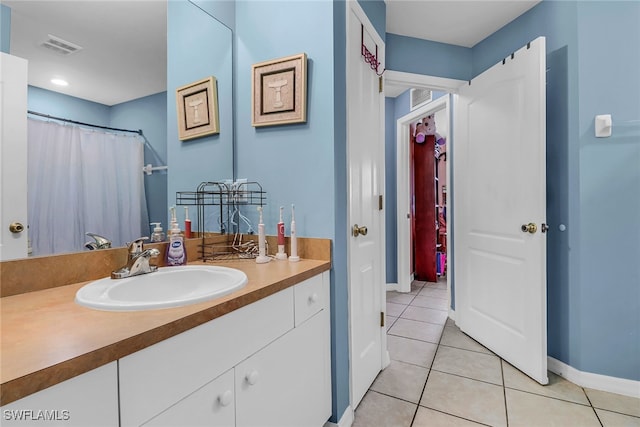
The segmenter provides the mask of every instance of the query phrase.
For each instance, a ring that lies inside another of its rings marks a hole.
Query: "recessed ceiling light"
[[[54,84],[60,86],[68,86],[68,82],[66,80],[59,78],[53,78],[49,81]]]

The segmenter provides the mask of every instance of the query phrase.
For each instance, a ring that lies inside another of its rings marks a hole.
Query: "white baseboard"
[[[349,427],[353,424],[354,420],[354,412],[349,405],[345,410],[342,416],[337,424],[327,421],[324,425],[324,427]]]
[[[631,380],[580,371],[552,357],[547,357],[548,370],[562,377],[579,386],[619,394],[636,398],[640,398],[640,381]]]
[[[383,352],[382,369],[384,369],[388,366],[390,365],[390,360],[391,362],[390,355],[390,354],[388,350],[384,351]]]
[[[386,291],[398,291],[399,289],[399,284],[397,283],[387,283],[386,286]]]
[[[456,314],[454,309],[449,308],[448,317],[455,322],[456,318]]]

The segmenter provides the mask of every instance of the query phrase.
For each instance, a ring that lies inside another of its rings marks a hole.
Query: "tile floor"
[[[579,387],[554,374],[549,372],[550,385],[541,386],[520,372],[459,330],[452,321],[447,319],[447,299],[446,282],[428,283],[415,281],[409,294],[387,292],[387,314],[388,344],[391,360],[390,365],[379,374],[355,412],[354,427],[496,426],[522,426],[531,427],[546,426],[577,427],[602,426],[627,426],[640,427],[640,400],[629,397]]]

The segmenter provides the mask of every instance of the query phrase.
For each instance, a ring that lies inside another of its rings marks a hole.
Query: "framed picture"
[[[305,53],[259,63],[252,65],[252,125],[255,127],[306,122],[307,57]]]
[[[212,76],[181,87],[176,89],[177,116],[178,124],[178,135],[180,140],[187,140],[208,135],[219,133],[219,120],[216,78]]]

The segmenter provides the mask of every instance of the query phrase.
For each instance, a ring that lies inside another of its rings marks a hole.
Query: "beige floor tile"
[[[391,291],[386,293],[386,297],[387,303],[391,302],[392,303],[407,305],[415,298],[416,294],[402,293]]]
[[[589,406],[589,402],[582,388],[551,372],[548,373],[549,383],[544,386],[535,381],[505,361],[502,360],[504,381],[505,387],[519,390],[573,402]]]
[[[640,417],[635,417],[628,415],[621,414],[600,409],[595,409],[598,416],[603,427],[640,427]]]
[[[451,327],[452,322],[448,322],[443,332],[441,343],[443,345],[489,354],[493,354],[492,352],[470,337],[462,332],[454,323]]]
[[[402,312],[408,307],[408,305],[400,304],[387,301],[386,306],[386,314],[395,317],[399,317]]]
[[[502,386],[502,372],[500,359],[496,356],[467,350],[443,346],[439,346],[432,368],[438,371],[457,375]]]
[[[360,403],[355,412],[353,427],[391,426],[396,427],[410,427],[415,411],[417,405],[372,391],[368,391]]]
[[[386,318],[386,328],[388,332],[390,328],[391,328],[397,319],[397,317],[395,317],[387,315]]]
[[[391,362],[378,376],[370,388],[372,390],[390,396],[412,402],[417,404],[419,400],[426,381],[429,370],[426,368],[398,361],[391,360]]]
[[[622,395],[602,391],[586,388],[584,389],[591,403],[594,407],[637,417],[640,417],[640,399]]]
[[[400,317],[408,319],[437,324],[444,325],[446,321],[447,317],[447,312],[445,311],[422,307],[414,306],[407,306],[407,307],[400,316]]]
[[[477,423],[427,408],[423,407],[419,407],[414,420],[412,427],[472,427],[483,426]]]
[[[430,323],[422,322],[406,319],[398,318],[392,327],[388,331],[389,334],[411,338],[434,343],[438,343],[442,332],[443,326]]]
[[[590,406],[586,406],[515,390],[509,389],[505,390],[508,419],[510,427],[552,426],[565,427],[563,426],[600,427],[600,424],[595,414],[594,410]]]
[[[410,305],[423,307],[441,310],[448,312],[448,301],[445,299],[418,295],[411,301]]]
[[[391,359],[403,362],[430,368],[434,358],[437,348],[437,344],[391,335],[387,335],[387,345]]]
[[[480,423],[496,426],[506,426],[505,405],[503,387],[483,382],[431,370],[420,405]]]
[[[418,294],[418,296],[429,297],[433,297],[443,299],[448,299],[448,291],[445,289],[439,289],[431,287],[424,287],[426,288],[422,288]]]
[[[419,292],[424,286],[424,282],[414,281],[413,281],[411,285],[411,290],[410,294],[417,295]]]

